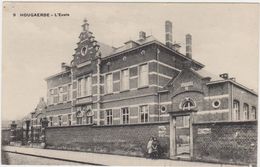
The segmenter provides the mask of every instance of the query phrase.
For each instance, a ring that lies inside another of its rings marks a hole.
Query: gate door
[[[187,116],[177,116],[176,119],[176,150],[176,156],[183,157],[183,158],[191,156],[190,155],[190,115],[185,115]]]

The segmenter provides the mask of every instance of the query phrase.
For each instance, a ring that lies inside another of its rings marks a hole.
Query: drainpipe
[[[101,59],[102,58],[98,57],[97,62],[97,125],[100,125],[100,69]]]
[[[233,84],[229,83],[231,84],[231,108],[230,112],[231,110],[230,117],[230,121],[234,119],[232,118],[233,116]]]
[[[159,92],[159,74],[158,76],[159,72],[159,65],[158,60],[159,62],[159,55],[160,51],[157,46],[156,58],[157,62],[156,66],[157,66],[156,70],[157,68],[157,86],[158,84],[157,88],[158,100],[158,122],[160,122],[160,103],[161,99],[160,101],[161,96]]]

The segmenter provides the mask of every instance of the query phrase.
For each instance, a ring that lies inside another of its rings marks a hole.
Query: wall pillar
[[[48,126],[48,122],[49,122],[46,117],[44,119],[43,117],[41,128],[41,137],[40,135],[41,141],[41,145],[44,149],[45,148],[46,142],[46,129]]]
[[[171,115],[170,116],[170,158],[175,158],[176,154],[177,154],[176,139],[176,117]]]
[[[189,124],[190,128],[190,158],[194,157],[193,156],[193,130],[194,116],[193,111],[190,115],[190,120]]]
[[[14,120],[13,122],[12,120],[11,126],[10,124],[11,130],[10,143],[11,145],[15,140],[16,142],[16,136],[17,138],[16,133],[17,125]]]
[[[30,124],[30,120],[26,120],[25,122],[26,126],[25,133],[25,138],[26,140],[24,141],[28,142],[29,140],[29,132]]]

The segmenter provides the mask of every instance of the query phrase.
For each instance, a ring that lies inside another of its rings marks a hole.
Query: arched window
[[[90,110],[86,112],[86,124],[92,124],[93,122],[93,118],[94,114],[93,111]]]
[[[257,119],[256,108],[257,107],[252,106],[251,110],[251,114],[249,115],[251,115],[250,119],[252,120],[256,120]]]
[[[244,103],[243,108],[244,113],[243,111],[244,114],[244,120],[249,120],[249,105],[246,103]]]
[[[179,107],[183,110],[190,110],[196,107],[196,105],[194,101],[190,98],[185,98],[185,100],[181,103],[181,107]]]
[[[82,125],[82,124],[83,120],[82,122],[83,116],[83,115],[81,111],[78,111],[76,114],[76,121],[77,125]]]
[[[235,100],[234,99],[233,106],[233,120],[240,120],[240,105],[239,101]]]

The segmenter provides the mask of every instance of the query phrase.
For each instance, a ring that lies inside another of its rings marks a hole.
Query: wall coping
[[[47,127],[47,129],[63,128],[67,128],[82,127],[100,128],[113,127],[131,126],[140,126],[153,125],[168,124],[169,124],[169,121],[164,121],[162,122],[157,122],[145,123],[129,124],[125,124],[109,125],[97,125],[93,124],[83,125],[79,125],[63,126],[59,126]]]
[[[208,125],[206,124],[211,125],[217,125],[221,124],[230,125],[239,124],[237,125],[244,124],[253,124],[257,125],[257,122],[259,121],[255,120],[252,120],[248,121],[231,121],[233,122],[229,121],[224,121],[210,122],[193,123],[192,125],[194,126],[199,125]]]

